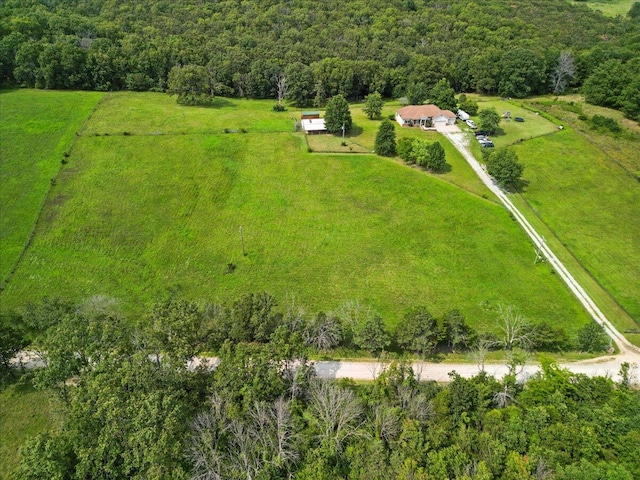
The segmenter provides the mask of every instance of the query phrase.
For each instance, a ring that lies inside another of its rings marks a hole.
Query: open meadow
[[[200,301],[227,301],[247,292],[267,290],[283,302],[290,293],[311,312],[336,308],[347,300],[358,299],[379,311],[392,326],[408,307],[425,304],[436,314],[458,307],[475,327],[492,324],[499,304],[512,304],[533,322],[545,320],[566,325],[569,335],[589,319],[548,265],[533,265],[534,251],[525,235],[502,207],[490,200],[394,160],[365,154],[309,154],[303,134],[293,132],[292,112],[272,113],[270,101],[221,100],[213,108],[181,107],[166,95],[119,93],[107,97],[77,140],[49,196],[33,242],[1,297],[4,308],[18,307],[45,295],[79,299],[100,293],[119,298],[129,314],[139,314],[147,303],[171,294]],[[451,173],[468,167],[462,162],[452,167]],[[240,230],[242,226],[246,256],[242,252]]]
[[[34,225],[52,180],[58,172],[64,154],[70,146],[76,132],[105,93],[85,92],[50,92],[39,90],[15,90],[0,92],[0,283],[4,280],[21,253]]]
[[[600,11],[605,15],[613,17],[618,16],[626,16],[629,11],[636,0],[587,0],[585,3],[588,7],[594,10]],[[571,2],[575,4],[575,0],[570,0]]]

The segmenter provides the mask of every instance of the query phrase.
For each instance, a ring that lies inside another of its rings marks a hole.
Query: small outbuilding
[[[327,131],[324,118],[301,118],[301,126],[303,131],[308,134],[316,134],[327,133]]]
[[[318,111],[303,111],[301,114],[301,120],[310,119],[319,119],[320,117],[320,112]]]

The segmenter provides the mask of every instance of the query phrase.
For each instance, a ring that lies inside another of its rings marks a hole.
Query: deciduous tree
[[[431,315],[425,307],[416,307],[407,312],[398,325],[396,333],[396,340],[401,347],[424,356],[430,354],[443,337],[442,329],[438,325],[436,318]]]
[[[569,83],[575,76],[575,70],[573,57],[569,51],[563,51],[558,58],[558,64],[552,73],[550,79],[552,92],[555,94],[559,94],[563,93]]]
[[[304,337],[307,344],[316,348],[321,351],[327,350],[337,346],[340,342],[342,338],[342,327],[339,318],[331,314],[326,314],[323,312],[319,312],[310,320],[305,330]]]
[[[428,96],[427,89],[424,83],[420,82],[410,84],[407,89],[406,94],[409,104],[414,105],[422,105]]]
[[[606,334],[604,328],[599,324],[594,321],[591,321],[578,332],[577,344],[580,351],[589,352],[601,352],[606,350],[610,343],[609,339]]]
[[[504,147],[496,150],[489,155],[486,165],[488,173],[493,176],[501,187],[512,190],[516,189],[522,175],[524,168],[522,164],[518,162],[518,158],[516,152],[512,149],[508,147]]]
[[[168,76],[167,93],[170,95],[177,95],[177,103],[185,105],[191,105],[206,104],[212,100],[210,85],[210,77],[206,67],[195,65],[186,65],[182,66],[176,66],[171,69]]]
[[[335,95],[327,104],[325,114],[325,123],[327,130],[332,133],[341,133],[343,128],[345,132],[351,131],[352,123],[352,119],[348,104],[343,95]]]
[[[489,133],[495,133],[498,128],[500,120],[500,116],[494,107],[490,108],[479,110],[480,129],[485,131]]]
[[[354,336],[354,344],[360,348],[362,348],[374,354],[378,354],[383,350],[390,345],[390,337],[387,331],[386,331],[384,323],[381,317],[377,315],[373,315],[355,327]]]
[[[318,382],[310,389],[309,412],[312,419],[312,426],[321,444],[338,454],[342,452],[346,442],[351,438],[365,434],[361,429],[364,422],[362,416],[362,406],[351,390],[345,389],[329,382]]]
[[[378,91],[371,93],[365,97],[365,102],[363,110],[369,119],[379,118],[381,114],[384,104],[382,97]]]
[[[455,92],[446,78],[441,78],[431,90],[429,94],[430,102],[438,106],[440,109],[453,111],[455,112],[457,104],[455,97]]]

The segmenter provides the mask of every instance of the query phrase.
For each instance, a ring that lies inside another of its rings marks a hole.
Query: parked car
[[[474,129],[478,128],[477,127],[474,121],[470,119],[468,119],[467,118],[466,123],[470,128]]]
[[[523,117],[516,117],[513,119],[517,122],[523,122],[525,121]]]
[[[488,140],[482,140],[484,141],[480,141],[481,146],[484,147],[488,148],[492,148],[494,147],[494,143],[492,141]]]
[[[486,136],[490,133],[483,130],[478,130],[474,133],[476,137],[481,136]]]
[[[476,136],[476,139],[480,142],[484,141],[488,141],[491,139],[485,135],[479,135],[481,136]]]
[[[461,120],[465,121],[469,120],[470,117],[469,114],[464,111],[460,109],[457,111],[457,115]]]

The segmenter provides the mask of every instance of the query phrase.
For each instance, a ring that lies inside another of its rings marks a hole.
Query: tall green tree
[[[499,126],[500,118],[501,118],[497,111],[494,107],[489,108],[480,110],[479,115],[479,128],[489,133],[495,133]]]
[[[397,326],[396,335],[396,340],[401,347],[424,356],[432,353],[439,341],[443,340],[443,332],[438,323],[435,317],[432,316],[425,307],[416,307],[407,312]]]
[[[413,147],[414,139],[407,137],[403,137],[398,140],[397,145],[397,153],[406,163],[411,164],[415,164],[415,159],[413,155]]]
[[[327,130],[331,133],[341,133],[344,125],[345,132],[350,131],[352,126],[352,119],[350,110],[347,102],[343,95],[335,95],[327,104],[325,114],[325,123]]]
[[[591,321],[578,332],[577,341],[578,350],[586,352],[592,352],[592,353],[605,351],[609,346],[610,342],[602,325],[599,324],[594,321]]]
[[[382,97],[378,91],[371,93],[365,97],[365,102],[363,110],[369,119],[379,118],[381,114],[384,104]]]
[[[355,345],[374,354],[378,354],[383,350],[390,345],[390,337],[386,329],[383,321],[381,317],[377,315],[372,315],[359,324],[355,326],[354,337],[353,341]]]
[[[446,164],[446,160],[445,153],[444,149],[439,141],[435,141],[429,145],[429,159],[426,166],[429,170],[434,171],[440,171],[444,168]]]
[[[193,105],[206,104],[212,100],[210,80],[210,75],[205,67],[197,65],[174,66],[169,73],[167,93],[170,95],[177,95],[177,103],[185,105]]]
[[[381,123],[375,138],[375,151],[378,155],[390,157],[395,156],[396,152],[395,127],[394,122],[388,119],[384,119]]]
[[[500,78],[498,86],[498,93],[503,96],[508,97],[523,98],[535,93],[540,93],[543,89],[545,82],[546,75],[544,59],[534,51],[524,48],[516,48],[514,49],[508,49],[503,55],[500,62],[501,70]]]
[[[412,146],[411,155],[412,160],[421,167],[433,172],[442,170],[446,164],[445,152],[442,146],[439,142],[429,142],[425,140],[415,139]]]
[[[13,372],[13,368],[11,361],[19,351],[23,349],[28,344],[21,319],[16,315],[0,314],[0,382],[4,376]]]
[[[409,104],[414,105],[420,105],[424,103],[428,96],[427,88],[424,83],[420,82],[411,84],[407,87],[406,96]]]
[[[486,163],[488,173],[493,176],[501,187],[512,190],[516,189],[523,173],[525,166],[518,162],[518,158],[516,152],[512,148],[504,147],[496,150],[490,154]]]
[[[436,105],[440,108],[444,110],[456,111],[457,103],[455,96],[455,92],[446,78],[443,78],[437,82],[431,90],[429,94],[430,102]]]
[[[310,105],[314,92],[314,79],[310,67],[300,62],[295,62],[285,67],[285,75],[289,83],[289,88],[287,92],[286,99],[293,105],[297,107],[306,107]]]

